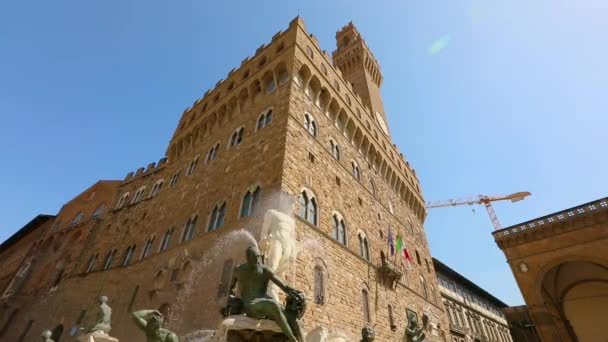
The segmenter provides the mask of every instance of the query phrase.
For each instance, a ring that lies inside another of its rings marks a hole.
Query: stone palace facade
[[[183,112],[163,159],[128,174],[123,181],[100,181],[65,205],[57,215],[38,217],[0,247],[0,341],[36,341],[44,329],[52,329],[55,341],[66,341],[94,320],[97,296],[106,295],[113,310],[112,336],[124,341],[144,341],[128,314],[136,309],[158,309],[169,318],[168,326],[180,336],[199,329],[215,329],[221,320],[220,309],[226,302],[233,266],[242,262],[249,237],[260,239],[262,218],[267,209],[277,209],[294,216],[300,251],[293,265],[283,274],[286,282],[305,293],[310,303],[303,320],[306,331],[322,325],[331,332],[357,338],[365,325],[374,327],[377,341],[401,341],[406,325],[408,311],[430,318],[426,341],[446,341],[450,325],[443,307],[423,224],[427,216],[417,174],[392,141],[380,91],[383,78],[378,62],[352,22],[336,33],[337,48],[331,56],[320,49],[317,39],[307,32],[302,18],[296,17],[286,31],[275,33],[270,43],[263,45]],[[401,235],[413,262],[390,256],[387,240],[389,229],[395,237]]]

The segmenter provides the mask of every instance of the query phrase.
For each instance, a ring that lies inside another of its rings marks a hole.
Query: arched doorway
[[[608,267],[595,262],[583,261],[569,261],[555,266],[544,274],[541,291],[546,303],[553,311],[555,316],[561,320],[563,327],[573,340],[595,342],[605,342],[605,324],[608,320]]]

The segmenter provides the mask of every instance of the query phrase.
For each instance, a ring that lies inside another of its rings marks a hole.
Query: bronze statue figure
[[[164,327],[164,317],[158,310],[141,310],[132,313],[132,317],[139,328],[145,333],[147,342],[179,342],[178,338],[175,333],[165,328]]]
[[[274,273],[270,268],[262,264],[260,258],[260,253],[257,247],[251,245],[246,252],[247,262],[240,265],[235,268],[233,280],[230,291],[231,296],[227,307],[222,311],[226,315],[243,313],[254,319],[270,319],[276,322],[289,341],[304,342],[303,334],[299,322],[306,308],[306,299],[302,292],[296,290],[284,284]],[[285,309],[267,293],[270,280],[287,294]],[[240,299],[235,297],[235,289],[237,284],[239,285]]]
[[[361,342],[373,342],[375,339],[375,333],[373,329],[371,327],[367,326],[363,328],[362,327],[361,335],[362,337]]]
[[[107,303],[108,299],[106,296],[100,296],[98,300],[99,306],[98,317],[96,321],[92,326],[87,329],[88,333],[93,333],[97,331],[100,331],[106,334],[110,333],[111,327],[111,315],[112,311],[110,307]]]
[[[426,337],[424,331],[428,323],[428,319],[423,319],[423,327],[420,327],[417,320],[417,316],[413,311],[408,310],[407,315],[408,320],[408,324],[405,331],[406,339],[407,342],[420,342],[424,341],[425,337]]]

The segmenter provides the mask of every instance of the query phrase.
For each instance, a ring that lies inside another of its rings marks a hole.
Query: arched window
[[[230,289],[234,264],[232,259],[227,259],[224,263],[222,270],[221,278],[217,294],[217,299],[225,296],[229,294]]]
[[[352,173],[353,176],[358,180],[360,180],[360,170],[358,165],[355,161],[351,161]]]
[[[182,242],[188,241],[192,239],[194,235],[196,226],[197,216],[195,216],[190,218],[184,228],[181,241]]]
[[[137,190],[131,203],[132,204],[138,203],[139,202],[143,199],[146,188],[144,185]]]
[[[111,251],[107,254],[104,265],[103,270],[108,270],[111,265],[114,257],[117,252],[118,251],[115,250]]]
[[[273,117],[273,113],[272,109],[269,109],[268,111],[261,114],[258,119],[256,127],[257,130],[267,127],[272,121]]]
[[[151,252],[153,246],[154,238],[153,236],[152,238],[148,239],[145,244],[142,252],[141,259],[143,259],[147,257]]]
[[[324,304],[325,292],[324,274],[323,270],[321,266],[315,266],[313,273],[314,281],[314,300],[315,304],[322,305]]]
[[[389,199],[388,203],[389,207],[389,212],[394,215],[394,209],[391,201]]]
[[[98,206],[94,212],[92,217],[95,218],[99,218],[102,214],[105,208],[105,206],[106,205],[102,204]]]
[[[190,280],[192,275],[193,269],[191,262],[188,260],[182,265],[180,273],[177,280],[181,283],[184,283]]]
[[[149,197],[150,198],[152,198],[156,196],[160,191],[164,182],[164,181],[162,178],[155,183],[154,184],[150,192]]]
[[[240,214],[241,217],[247,217],[255,213],[258,208],[260,203],[261,191],[260,187],[258,186],[253,190],[248,190],[243,199]]]
[[[365,235],[361,233],[359,233],[358,238],[359,236],[360,248],[360,255],[365,259],[369,261],[370,261],[370,257],[368,240],[367,239]]]
[[[244,129],[242,126],[234,131],[230,139],[230,146],[236,146],[242,143]]]
[[[427,285],[425,279],[422,277],[420,277],[420,281],[423,294],[425,299],[429,300]]]
[[[2,295],[2,298],[6,298],[10,296],[17,291],[18,291],[23,284],[25,279],[29,272],[31,265],[31,261],[27,261],[21,265],[15,275],[11,280],[9,284]]]
[[[305,86],[304,85],[304,75],[302,72],[302,70],[301,70],[295,75],[294,79],[297,85],[301,87]]]
[[[75,225],[79,223],[82,219],[84,215],[83,214],[82,212],[79,212],[74,218],[71,223],[71,225]]]
[[[330,146],[332,155],[336,160],[340,160],[341,158],[341,154],[339,145],[332,139],[331,141],[330,139]]]
[[[314,225],[317,225],[317,214],[318,210],[316,200],[314,196],[312,195],[309,196],[306,191],[302,191],[300,195],[300,211],[299,216]]]
[[[186,175],[191,175],[194,171],[198,162],[199,158],[199,156],[196,156],[190,163],[187,169]]]
[[[216,230],[220,228],[223,224],[225,215],[226,208],[226,204],[225,202],[220,205],[217,205],[213,210],[210,216],[209,223],[207,231],[211,232]]]
[[[180,172],[179,170],[171,177],[170,181],[169,186],[174,186],[178,182],[181,170]]]
[[[276,84],[274,80],[274,77],[271,72],[267,72],[264,76],[263,79],[263,83],[266,93],[272,93],[276,88]]]
[[[135,251],[136,247],[136,245],[132,245],[127,248],[125,252],[122,264],[123,267],[128,265],[130,262]]]
[[[361,293],[362,297],[362,309],[363,315],[365,322],[370,323],[371,323],[371,319],[370,315],[369,304],[368,293],[366,289],[363,289]]]
[[[397,326],[395,324],[394,319],[393,308],[389,303],[388,308],[388,313],[389,323],[391,331],[395,331],[397,330]]]
[[[89,260],[87,267],[85,271],[85,273],[90,273],[93,269],[97,260],[98,256],[98,254],[94,254]]]
[[[314,119],[309,113],[305,113],[304,118],[304,126],[307,131],[314,137],[318,136],[317,135],[317,127],[316,123]]]
[[[161,252],[169,248],[172,236],[174,232],[174,228],[173,227],[168,230],[167,231],[164,235],[160,245],[159,250]]]
[[[339,216],[335,214],[334,213],[332,222],[333,234],[333,238],[339,242],[344,245],[346,245],[346,226],[343,219]]]
[[[63,278],[64,272],[65,271],[62,267],[61,269],[57,271],[56,275],[51,287],[54,288],[56,288],[60,283]]]
[[[219,143],[216,143],[208,152],[206,160],[208,161],[208,162],[213,160],[216,159],[219,148]]]
[[[373,180],[370,180],[370,189],[373,195],[376,196],[376,188],[375,184]]]

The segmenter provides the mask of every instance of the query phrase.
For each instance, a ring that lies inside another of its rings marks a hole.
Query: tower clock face
[[[382,115],[378,112],[376,112],[376,118],[379,124],[379,125],[384,133],[384,134],[388,136],[388,127],[386,122]]]

